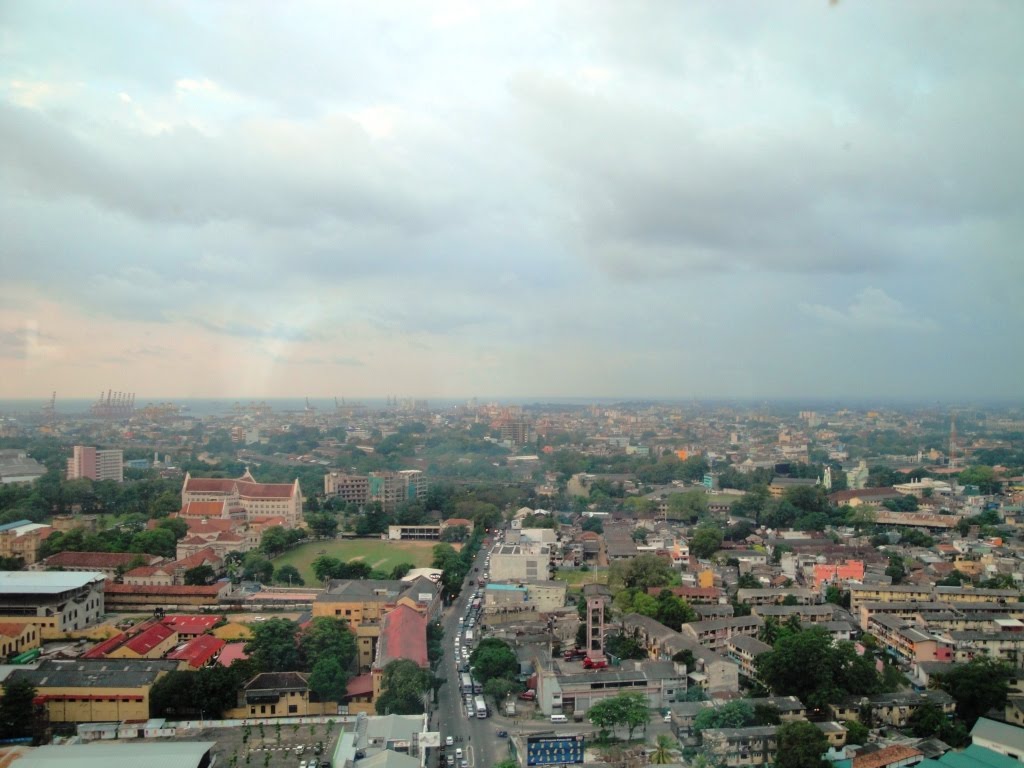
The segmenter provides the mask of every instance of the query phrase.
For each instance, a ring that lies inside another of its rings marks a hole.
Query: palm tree
[[[676,748],[676,742],[669,736],[665,734],[659,734],[656,740],[655,749],[650,758],[650,763],[655,764],[667,764],[673,761],[673,753]]]

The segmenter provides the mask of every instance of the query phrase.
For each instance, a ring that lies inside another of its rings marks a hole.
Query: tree
[[[655,618],[661,623],[677,632],[681,630],[682,624],[697,620],[697,615],[693,608],[683,599],[674,595],[670,590],[662,590],[657,597],[657,606]]]
[[[509,644],[502,640],[494,638],[488,638],[481,641],[470,655],[470,664],[475,677],[484,685],[493,678],[505,678],[513,680],[518,677],[520,669],[518,658]]]
[[[328,617],[315,617],[300,635],[298,641],[301,658],[305,669],[311,669],[319,659],[330,657],[336,659],[345,671],[350,670],[357,654],[355,636],[349,629],[345,621]]]
[[[185,585],[190,586],[205,585],[210,583],[215,579],[216,575],[214,569],[209,565],[204,564],[186,570],[184,576]]]
[[[188,526],[186,520],[179,518],[169,518],[158,521],[155,528],[168,530],[172,532],[177,540],[184,538],[188,532]]]
[[[492,698],[497,706],[509,696],[518,693],[523,690],[523,686],[517,681],[504,677],[494,677],[489,680],[483,686],[483,693]]]
[[[689,547],[692,554],[701,559],[709,559],[720,547],[724,538],[720,529],[712,525],[705,524],[698,527],[695,532],[689,543]]]
[[[633,638],[627,635],[617,633],[608,635],[606,639],[605,647],[608,653],[621,659],[646,659],[648,655],[645,649]]]
[[[297,568],[291,564],[286,564],[279,567],[274,574],[274,581],[279,584],[291,586],[304,586],[305,582]]]
[[[916,708],[908,719],[907,723],[914,735],[920,738],[937,736],[947,720],[946,716],[941,707],[931,702],[925,702]]]
[[[654,751],[650,754],[650,762],[653,764],[668,764],[674,761],[673,754],[677,747],[677,743],[672,738],[666,734],[659,734],[656,739]]]
[[[375,704],[377,714],[420,714],[424,712],[424,695],[430,690],[432,675],[426,670],[422,669],[413,661],[406,659],[399,659],[389,663],[383,668],[381,684],[382,692]]]
[[[289,537],[286,529],[282,526],[272,526],[265,530],[260,541],[260,550],[269,556],[273,557],[285,551],[289,545]]]
[[[624,588],[645,590],[649,588],[665,586],[671,582],[672,576],[671,566],[667,559],[651,554],[640,554],[627,561],[615,561],[610,568],[609,577],[609,582],[619,585]]]
[[[843,607],[849,608],[850,600],[850,596],[849,592],[844,592],[841,587],[835,584],[830,584],[826,589],[825,596],[826,602]]]
[[[174,532],[165,528],[155,528],[153,529],[140,531],[132,537],[129,547],[129,552],[145,553],[165,557],[174,558],[176,553],[176,546],[177,540]]]
[[[587,711],[587,716],[592,723],[599,728],[602,733],[614,732],[616,727],[625,721],[624,703],[619,696],[613,696],[602,700],[592,705]]]
[[[242,562],[243,578],[257,581],[266,584],[271,582],[273,574],[273,564],[266,558],[257,551],[246,552]]]
[[[842,724],[847,728],[847,743],[864,746],[868,743],[870,732],[867,726],[855,720],[853,721],[846,721]]]
[[[709,729],[746,727],[753,724],[755,717],[753,708],[745,701],[739,700],[730,702],[718,708],[712,707],[702,709],[694,719],[692,730],[696,734]]]
[[[309,514],[305,515],[307,524],[314,535],[321,538],[335,538],[338,526],[338,519],[332,514],[324,513],[318,514]]]
[[[906,568],[900,555],[894,553],[889,556],[889,565],[885,570],[885,574],[891,577],[893,584],[899,584],[906,575]]]
[[[756,725],[777,725],[781,724],[781,717],[779,709],[773,705],[762,703],[756,703],[753,709],[753,723]]]
[[[707,512],[707,494],[702,490],[691,490],[686,492],[669,495],[667,502],[667,515],[669,519],[678,520],[690,523],[695,522]]]
[[[828,749],[828,742],[823,732],[812,723],[805,721],[793,721],[781,725],[777,730],[777,745],[776,768],[825,768],[829,764],[821,757]]]
[[[603,521],[597,517],[589,517],[584,519],[581,525],[581,530],[592,532],[599,534],[603,534],[604,530]]]
[[[973,465],[963,470],[958,477],[959,481],[962,485],[976,485],[982,494],[991,494],[998,493],[1000,489],[1000,482],[996,479],[994,469],[990,466],[978,465]]]
[[[193,671],[172,671],[162,677],[153,685],[150,695],[150,706],[154,716],[184,718],[201,716],[220,719],[223,713],[237,705],[237,689],[243,681],[244,667],[225,667],[216,665]]]
[[[268,621],[252,625],[253,637],[246,643],[245,650],[260,671],[269,672],[297,671],[303,667],[297,639],[298,625],[289,619],[273,618]]]
[[[624,724],[628,729],[628,739],[632,740],[634,731],[640,727],[646,727],[650,720],[650,712],[649,703],[645,695],[634,693],[626,693],[617,695],[623,699]]]
[[[858,656],[852,643],[848,642],[833,643],[828,633],[819,626],[810,629],[782,636],[775,642],[773,651],[762,654],[754,661],[761,679],[776,695],[795,695],[812,709],[822,709],[848,695],[869,695],[879,690],[879,678],[870,659]]]
[[[332,701],[337,702],[342,701],[346,694],[349,675],[337,658],[326,656],[318,659],[313,666],[309,679],[309,688],[322,701]]]
[[[947,672],[937,677],[936,687],[946,691],[955,699],[957,714],[969,730],[979,718],[992,708],[1003,710],[1009,691],[1009,680],[1012,676],[1012,669],[1006,664],[986,656],[980,656],[963,665],[955,665]]]
[[[3,684],[3,697],[0,701],[0,739],[15,738],[26,738],[33,735],[34,706],[33,702],[36,696],[36,689],[25,679],[8,679]]]

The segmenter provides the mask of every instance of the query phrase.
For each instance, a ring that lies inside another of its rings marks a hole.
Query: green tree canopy
[[[1005,705],[1009,690],[1009,681],[1013,675],[1012,670],[1009,665],[986,656],[981,656],[973,659],[967,664],[952,666],[948,672],[938,676],[936,686],[950,694],[955,699],[957,714],[964,722],[968,729],[972,728],[978,718],[993,708],[1001,710]]]
[[[8,680],[3,683],[3,697],[0,701],[0,739],[13,738],[25,738],[33,735],[33,718],[34,708],[33,701],[36,696],[36,689],[26,680],[22,679]]]
[[[720,548],[724,538],[722,531],[716,526],[708,524],[703,524],[697,528],[689,543],[690,552],[695,556],[702,559],[708,559]]]
[[[321,658],[332,658],[337,660],[346,674],[352,667],[357,653],[355,637],[343,620],[326,617],[315,617],[299,637],[299,650],[304,669],[311,669]]]
[[[828,751],[828,742],[823,732],[812,723],[805,721],[793,721],[781,725],[777,730],[777,746],[776,768],[825,768],[829,764],[821,757]]]
[[[375,704],[377,714],[421,714],[424,710],[424,695],[431,689],[432,677],[429,671],[422,669],[413,661],[406,659],[400,659],[388,663],[383,669],[381,682],[382,692]]]
[[[346,694],[349,677],[345,667],[335,658],[329,656],[318,658],[313,665],[309,680],[309,688],[322,701],[341,702]]]
[[[196,585],[205,585],[210,583],[216,578],[216,574],[213,568],[209,565],[204,564],[186,570],[184,576],[185,585],[193,586]]]
[[[755,720],[754,708],[748,703],[741,700],[726,703],[720,707],[710,707],[700,710],[694,720],[692,730],[696,734],[709,729],[748,727],[753,724]]]
[[[296,671],[303,668],[298,641],[298,626],[294,621],[280,618],[272,618],[265,622],[258,622],[251,625],[253,636],[246,644],[245,649],[260,671],[270,672]]]
[[[795,695],[812,709],[822,709],[848,695],[869,695],[880,690],[880,680],[870,659],[857,654],[851,642],[833,643],[828,633],[819,626],[808,630],[782,636],[775,642],[773,651],[760,655],[755,662],[761,679],[776,695]]]
[[[274,574],[274,581],[279,584],[289,586],[304,586],[305,582],[297,568],[294,565],[286,564],[279,567]]]
[[[516,654],[508,643],[496,638],[488,638],[481,641],[470,655],[470,664],[475,677],[484,685],[493,678],[502,678],[513,680],[518,678],[520,667]]]

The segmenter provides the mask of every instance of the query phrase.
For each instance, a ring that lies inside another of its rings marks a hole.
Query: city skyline
[[[1024,363],[1012,350],[1024,327],[1019,298],[1024,266],[1015,249],[1024,224],[1020,34],[1024,9],[1009,3],[807,3],[727,9],[700,6],[508,2],[268,6],[255,15],[249,3],[150,5],[27,3],[10,5],[0,19],[0,266],[0,399],[92,398],[111,387],[150,399],[409,396],[426,398],[793,399],[1004,400],[1018,398]]]

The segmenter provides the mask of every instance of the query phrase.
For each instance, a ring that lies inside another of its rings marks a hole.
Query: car
[[[315,758],[314,758],[310,760],[308,764],[308,768],[318,768],[319,764],[319,761]]]
[[[452,736],[448,735],[450,736],[446,736],[445,742],[446,746],[451,746],[454,744],[454,740]]]
[[[456,763],[455,757],[452,755],[448,755],[447,758],[447,765],[451,767],[451,768],[455,768],[454,767]]]
[[[536,698],[536,694],[535,690],[529,689],[519,694],[518,699],[525,701],[534,701]]]
[[[502,729],[496,732],[496,736],[500,738],[507,738],[508,734],[507,730]]]
[[[463,756],[463,751],[461,747],[457,747],[456,750],[455,754],[456,758],[462,758]]]
[[[303,760],[299,763],[299,768],[307,768],[307,761]]]
[[[672,716],[671,712],[668,712],[663,715],[663,722],[667,723],[671,723],[672,721]]]
[[[314,747],[314,754],[319,755],[323,753],[324,747],[322,742],[317,742]]]
[[[460,768],[468,768],[468,760],[466,759],[462,759],[460,763]]]
[[[296,755],[300,755],[304,754],[305,749],[305,745],[299,745],[295,747],[294,751]]]

